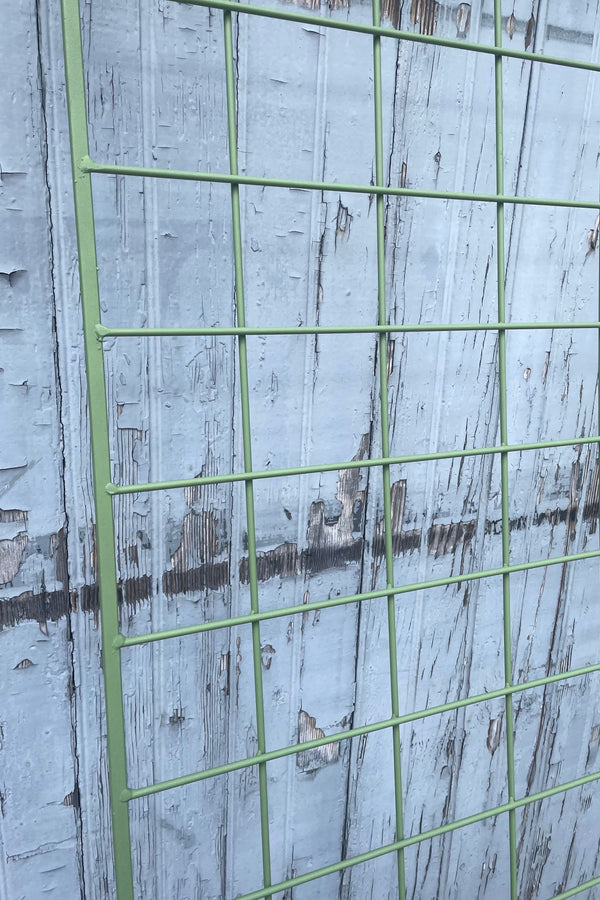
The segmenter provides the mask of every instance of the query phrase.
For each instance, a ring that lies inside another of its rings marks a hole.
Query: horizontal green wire
[[[321,27],[394,39],[480,53],[494,56],[511,58],[597,72],[600,71],[600,64],[529,52],[466,41],[416,33],[387,27],[356,23],[286,10],[240,4],[231,0],[177,0],[183,4],[223,10]]]
[[[468,816],[448,824],[395,842],[342,861],[278,883],[265,890],[256,891],[239,896],[236,900],[260,900],[264,897],[283,891],[371,860],[401,849],[432,839],[504,813],[524,807],[600,779],[600,771],[564,784],[538,792],[522,799],[507,802],[492,809]]]
[[[487,203],[498,203],[598,210],[598,201],[552,199],[458,192],[422,191],[406,188],[278,179],[99,164],[85,156],[80,167],[81,172],[163,178],[215,183],[256,185],[265,187],[399,196]],[[284,757],[294,753],[347,739],[556,682],[600,671],[600,663],[442,705],[290,747],[144,788],[124,791],[120,798],[125,801]],[[188,4],[250,14],[324,28],[329,28],[420,43],[597,72],[600,64],[543,55],[369,25],[363,25],[296,12],[247,6],[228,0],[179,0]],[[212,335],[322,334],[498,331],[571,328],[599,329],[600,322],[588,323],[508,323],[431,325],[251,328],[112,329],[97,325],[98,337]],[[125,486],[107,485],[108,494],[122,494],[206,484],[214,484],[355,468],[521,451],[599,442],[600,437],[595,437],[399,457],[306,467]],[[238,900],[258,900],[387,854],[598,780],[600,773],[594,773],[519,800],[513,801],[319,869],[244,895]],[[124,647],[156,640],[300,613],[389,595],[388,590],[328,600],[143,636],[127,638],[121,635],[114,640],[114,647]],[[595,557],[600,551],[572,555],[400,587],[393,592],[401,593]],[[600,883],[600,876],[559,894],[553,900],[564,900]]]
[[[348,740],[449,712],[567,680],[592,674],[600,671],[599,663],[517,684],[513,684],[477,695],[393,717],[364,726],[360,726],[313,740],[258,754],[248,758],[227,763],[197,772],[137,788],[128,788],[121,793],[120,798],[122,802],[126,802],[227,774],[260,764],[282,759],[300,752],[306,752],[323,746]]]
[[[100,324],[96,326],[96,332],[100,340],[109,337],[155,337],[196,336],[248,336],[340,334],[420,333],[437,332],[472,332],[536,330],[586,329],[595,330],[600,329],[600,321],[569,322],[555,322],[457,323],[368,325],[338,326],[242,326],[136,327],[110,327]]]
[[[281,882],[270,887],[239,896],[236,900],[260,900],[264,897],[270,896],[281,891],[288,890],[300,885],[388,854],[397,850],[435,838],[512,810],[516,810],[586,784],[592,783],[600,778],[600,771],[556,787],[547,789],[518,800],[510,801],[495,808],[465,817],[448,824],[392,843],[339,862]]]
[[[270,751],[247,758],[138,788],[129,788],[123,791],[120,798],[122,802],[126,802],[227,774],[260,764],[282,759],[300,752],[306,752],[317,748],[374,733],[393,727],[496,699],[577,677],[581,677],[600,671],[600,663],[564,673],[560,673],[524,683],[512,685],[470,697],[406,714],[309,741]]]
[[[356,603],[367,600],[385,598],[391,593],[399,595],[509,574],[600,557],[600,549],[540,560],[519,563],[426,581],[384,589],[310,602],[306,604],[277,608],[273,610],[254,613],[156,632],[133,636],[116,635],[112,646],[118,649],[128,647],[248,624],[255,622],[279,618]]]
[[[517,452],[600,443],[600,435],[594,436],[467,449],[358,460],[306,466],[208,476],[199,476],[193,478],[125,485],[107,484],[105,488],[106,492],[112,495],[122,495],[155,491],[177,489],[196,486],[285,477],[362,468],[379,467],[385,465],[402,465],[414,462],[422,462],[499,454],[503,452]]]
[[[591,879],[551,897],[547,900],[565,900],[593,887],[600,884],[600,875]]]
[[[269,187],[388,195],[492,203],[503,203],[597,210],[597,201],[521,197],[460,192],[420,191],[413,189],[241,176],[98,164],[86,158],[81,165],[82,171],[107,174],[170,178],[228,184],[245,184]],[[584,323],[506,323],[431,325],[252,328],[147,328],[113,329],[97,325],[98,337],[210,335],[228,336],[282,334],[329,334],[524,330],[570,328],[599,329],[600,322]],[[477,703],[600,670],[599,664],[491,692],[287,748],[148,787],[124,791],[121,799],[129,800],[283,757],[291,754]],[[287,11],[246,7],[227,0],[181,0],[189,4],[239,12],[294,22],[471,51],[592,71],[600,71],[600,65],[460,41],[410,33],[394,29],[350,23]],[[110,494],[128,493],[204,484],[213,484],[368,466],[461,457],[599,442],[597,437],[458,451],[315,466],[126,486],[107,485]],[[474,815],[340,862],[245,895],[238,900],[256,900],[449,832],[597,780],[600,772]],[[114,645],[123,647],[176,636],[258,621],[388,595],[386,591],[340,598],[215,622],[143,636],[128,638],[119,635]],[[593,557],[600,553],[592,552],[573,555],[400,587],[393,593],[400,593]],[[555,896],[555,900],[565,899],[599,883],[599,877]]]
[[[237,900],[258,900],[332,874],[383,856],[393,852],[443,835],[513,810],[518,809],[596,781],[600,780],[600,771],[571,781],[492,808],[454,821],[446,825],[440,826],[329,865],[238,897]],[[121,796],[125,801],[134,798]],[[137,791],[136,796],[145,796]]]
[[[88,173],[171,179],[214,183],[248,185],[287,189],[324,191],[338,193],[356,193],[360,194],[463,201],[473,202],[589,209],[597,211],[600,205],[598,199],[588,201],[553,198],[538,198],[469,192],[426,190],[387,186],[366,185],[291,179],[272,179],[264,177],[215,173],[98,163],[85,156],[79,166],[82,173]]]

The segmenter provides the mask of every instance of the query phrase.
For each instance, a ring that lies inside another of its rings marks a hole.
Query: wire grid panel
[[[581,330],[593,337],[596,380],[600,316],[582,321],[562,320],[521,321],[507,315],[505,227],[507,206],[581,210],[597,215],[597,197],[565,198],[511,194],[505,187],[503,63],[508,58],[596,73],[600,65],[503,47],[503,32],[510,23],[496,0],[493,12],[493,43],[484,45],[382,26],[379,0],[373,0],[371,24],[303,13],[291,8],[247,6],[225,0],[187,0],[187,4],[221,11],[229,171],[220,173],[109,164],[90,158],[79,6],[77,0],[62,0],[65,56],[92,441],[110,781],[116,883],[119,900],[134,897],[129,808],[132,801],[251,768],[257,774],[262,882],[240,900],[268,898],[386,856],[395,860],[398,898],[407,898],[406,855],[410,848],[496,817],[507,824],[508,889],[512,900],[518,898],[518,816],[535,804],[599,780],[600,772],[591,772],[540,790],[517,791],[513,698],[600,671],[600,663],[569,667],[524,681],[515,678],[511,622],[511,584],[530,573],[563,570],[570,564],[599,557],[598,549],[583,549],[546,558],[513,559],[510,538],[515,526],[510,467],[523,453],[564,448],[591,449],[600,441],[598,432],[569,433],[567,437],[525,441],[511,430],[507,355],[511,339],[566,330]],[[369,182],[343,183],[306,178],[284,179],[240,173],[234,17],[239,15],[359,34],[372,42],[372,113],[374,152],[373,177]],[[190,324],[154,327],[110,327],[102,323],[91,177],[105,175],[198,182],[223,186],[230,194],[232,259],[234,272],[235,324],[221,327]],[[223,338],[235,341],[242,438],[241,466],[235,472],[139,483],[115,483],[112,465],[103,345],[113,339],[166,340],[179,337]],[[132,786],[128,778],[121,658],[125,649],[243,626],[250,628],[254,695],[255,752],[251,755],[143,786]],[[113,506],[120,498],[181,489],[190,491],[239,483],[244,499],[247,556],[243,576],[249,588],[249,609],[242,614],[141,634],[125,635],[119,623],[119,600]],[[361,195],[373,203],[375,261],[368,324],[247,325],[245,296],[252,286],[247,284],[240,193],[244,185],[274,189]],[[374,337],[377,379],[376,412],[378,454],[280,468],[254,467],[248,345],[254,338],[293,340],[302,335],[317,338],[370,336]],[[382,76],[382,45],[389,40],[399,47],[408,41],[447,53],[458,51],[488,58],[494,72],[494,154],[495,190],[486,193],[409,188],[404,173],[393,183],[384,158],[384,82]],[[376,472],[382,507],[380,524],[373,536],[381,560],[382,586],[262,610],[257,546],[256,493],[262,482],[333,472],[349,477],[362,471]],[[296,743],[271,749],[265,718],[263,623],[344,607],[358,608],[372,600],[385,609],[385,646],[389,691],[389,716],[324,735],[309,722]],[[333,755],[343,743],[377,734],[389,735],[390,783],[387,789],[393,796],[393,840],[282,880],[273,879],[268,766],[288,757],[325,750]],[[394,197],[410,202],[476,204],[491,214],[494,238],[495,309],[490,321],[394,322],[389,315],[386,237],[386,204]],[[414,341],[434,334],[494,339],[494,376],[497,394],[497,440],[473,446],[397,453],[389,418],[393,398],[389,380],[396,337]],[[397,633],[397,604],[409,595],[481,582],[500,583],[503,684],[447,702],[416,704],[412,711],[401,707],[398,687],[407,661],[398,654],[404,637]],[[490,459],[498,470],[500,556],[489,565],[438,577],[397,580],[398,530],[394,520],[403,484],[392,479],[396,468],[421,464],[461,465]],[[405,828],[402,729],[406,725],[487,703],[500,704],[498,737],[492,727],[488,736],[492,756],[502,741],[506,789],[504,802],[419,830]],[[600,875],[554,893],[555,899],[572,896],[600,885]]]

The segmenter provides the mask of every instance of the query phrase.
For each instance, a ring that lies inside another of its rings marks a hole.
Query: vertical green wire
[[[232,24],[232,13],[226,9],[223,13],[224,21],[224,39],[230,174],[238,175],[237,132]],[[245,313],[239,185],[231,184],[232,229],[234,254],[235,294],[237,325],[246,326]],[[247,348],[246,335],[240,335],[238,341],[244,472],[252,472],[252,460]],[[253,481],[248,479],[245,484],[246,520],[247,525],[249,580],[252,613],[259,612],[255,519]],[[253,665],[257,730],[257,753],[266,752],[264,702],[261,661],[260,622],[252,622]],[[262,859],[264,886],[268,888],[271,884],[271,874],[267,779],[267,763],[258,763]]]
[[[495,56],[495,125],[496,147],[496,185],[498,194],[504,194],[503,106],[502,56]],[[505,285],[505,237],[504,202],[497,202],[497,257],[498,323],[506,322]],[[498,336],[499,417],[500,421],[500,446],[508,445],[506,363],[506,332],[500,329]],[[505,686],[512,686],[511,606],[510,597],[510,573],[504,573],[502,577],[503,599],[503,643]],[[501,474],[502,566],[510,565],[509,503],[508,490],[509,480],[507,451],[500,451]],[[512,693],[505,696],[505,712],[508,794],[509,801],[515,801],[514,729],[513,724],[513,706]],[[518,900],[516,821],[516,810],[509,810],[509,828],[510,892],[511,900]],[[494,0],[494,42],[497,47],[502,46],[501,0]]]
[[[119,632],[112,499],[103,486],[111,481],[107,403],[102,345],[95,332],[100,316],[91,175],[81,168],[81,161],[89,156],[85,88],[78,0],[61,0],[69,120],[90,416],[90,427],[97,531],[96,538],[103,652],[111,813],[116,884],[118,900],[133,900],[130,826],[127,803],[120,799],[127,794],[125,734],[120,656],[115,641]],[[391,704],[392,716],[399,716],[398,668],[395,611],[390,465],[382,464],[386,577]],[[238,175],[235,81],[231,11],[223,13],[230,173]],[[376,186],[384,186],[382,94],[381,36],[373,35]],[[239,185],[231,185],[231,195],[237,325],[245,326],[245,315]],[[238,343],[244,471],[252,472],[249,388],[246,335],[240,335]],[[258,753],[266,752],[264,702],[260,648],[260,623],[252,622],[252,638]],[[259,613],[253,481],[245,481],[251,613]],[[385,283],[385,198],[380,193],[376,199],[378,304],[378,324],[387,322]],[[496,191],[504,195],[502,56],[495,56]],[[266,762],[258,764],[261,835],[264,888],[271,885],[270,848]],[[387,368],[387,334],[378,335],[382,447],[382,457],[390,456]],[[500,448],[508,446],[506,332],[498,331],[498,361]],[[498,322],[506,322],[504,202],[497,202],[497,256]],[[510,565],[508,450],[501,448],[502,566]],[[403,839],[403,820],[400,731],[398,725],[392,726],[396,828],[396,840]],[[503,649],[506,686],[512,686],[510,575],[503,573]],[[511,693],[505,699],[508,801],[515,801],[513,702]],[[510,854],[510,898],[518,899],[516,811],[508,811]],[[502,47],[501,0],[494,0],[494,46]],[[397,851],[399,899],[406,899],[404,850]],[[600,424],[600,328],[598,332],[598,415]],[[373,0],[373,25],[380,26],[380,0]],[[600,280],[597,311],[600,319]]]
[[[384,186],[381,39],[379,35],[373,35],[375,158],[376,186]],[[385,280],[385,197],[378,193],[376,201],[377,248],[378,324],[387,324]],[[390,457],[389,433],[387,355],[387,334],[380,333],[378,340],[380,402],[382,457]],[[394,583],[393,544],[391,502],[390,466],[386,463],[382,467],[384,518],[384,538],[386,577],[386,587],[392,588]],[[398,667],[395,610],[395,595],[391,592],[387,598],[388,632],[390,671],[391,716],[399,716]],[[396,724],[392,729],[396,830],[396,841],[404,838],[401,764],[400,727]],[[398,878],[398,893],[400,900],[406,900],[406,888],[404,850],[400,848],[397,852]],[[381,18],[380,0],[373,0],[373,24],[379,27]]]
[[[89,405],[90,430],[96,523],[96,550],[99,591],[106,715],[109,788],[116,887],[118,900],[133,900],[133,884],[130,829],[128,804],[120,798],[127,785],[125,734],[120,651],[113,643],[119,631],[117,581],[112,500],[105,487],[111,480],[108,417],[102,342],[98,339],[95,328],[101,319],[97,271],[97,260],[91,176],[81,170],[80,163],[89,153],[87,116],[79,4],[78,0],[63,0],[61,4],[69,128],[71,150],[83,325]]]

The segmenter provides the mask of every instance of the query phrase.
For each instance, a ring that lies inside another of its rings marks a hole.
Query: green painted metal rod
[[[573,887],[551,897],[547,900],[566,900],[594,887],[595,886],[600,885],[600,876],[596,876]]]
[[[338,743],[449,712],[546,686],[579,677],[584,677],[600,672],[600,663],[522,683],[514,684],[483,693],[412,712],[332,734],[321,738],[288,746],[186,775],[162,781],[142,787],[124,789],[120,796],[121,802],[126,803],[136,799],[195,783],[280,759],[334,743]]]
[[[502,173],[502,58],[508,58],[598,72],[600,64],[502,48],[500,1],[494,0],[494,46],[381,27],[378,0],[374,0],[372,26],[292,11],[248,6],[226,0],[179,0],[187,4],[223,10],[230,163],[229,174],[184,171],[104,164],[89,159],[78,0],[62,0],[68,99],[90,404],[105,675],[112,818],[115,838],[115,865],[119,900],[133,900],[129,823],[126,801],[258,765],[265,886],[238,899],[259,900],[395,851],[399,858],[399,897],[404,900],[403,852],[406,847],[508,812],[510,837],[511,897],[517,900],[515,809],[600,779],[598,772],[519,800],[515,800],[512,695],[600,671],[600,663],[520,684],[512,684],[510,629],[510,577],[511,573],[600,557],[600,550],[511,565],[509,552],[508,453],[600,443],[600,436],[509,445],[507,431],[506,334],[513,330],[600,329],[600,322],[509,323],[504,321],[504,205],[511,204],[598,211],[598,201],[505,196]],[[257,177],[238,174],[231,14],[235,12],[372,36],[374,50],[376,185],[369,185]],[[100,324],[91,184],[92,174],[163,178],[230,185],[232,201],[237,324],[229,328],[110,328]],[[245,472],[120,487],[111,482],[102,340],[109,337],[200,336],[236,336],[239,340]],[[244,481],[248,522],[251,610],[247,615],[129,638],[118,631],[117,589],[111,495]],[[239,185],[371,195],[377,198],[379,317],[375,326],[246,327],[244,313]],[[247,624],[252,628],[259,752],[253,757],[142,788],[127,788],[120,664],[120,650],[138,644]],[[245,339],[253,335],[340,334],[350,333],[378,334],[382,438],[382,458],[275,470],[253,471],[250,448],[249,398]],[[253,480],[375,466],[382,467],[384,483],[384,536],[387,583],[385,589],[263,612],[259,611],[253,500]],[[401,40],[492,55],[495,69],[497,193],[426,191],[385,185],[381,153],[381,39]],[[387,598],[392,706],[390,719],[282,749],[266,752],[260,662],[260,623],[264,620],[383,597]],[[379,731],[391,727],[394,738],[395,797],[398,839],[394,843],[270,886],[266,763],[305,750]],[[384,198],[388,196],[496,204],[498,239],[498,322],[387,326],[386,322],[383,224]],[[390,457],[387,417],[387,381],[384,374],[388,334],[440,332],[497,332],[499,345],[500,446]],[[390,495],[390,465],[490,455],[500,454],[502,482],[502,567],[394,587]],[[398,711],[395,618],[395,595],[495,576],[502,577],[505,685],[497,690],[402,715]],[[413,721],[499,698],[505,699],[507,728],[508,803],[404,839],[402,831],[399,727]],[[600,876],[557,895],[553,900],[563,900],[600,883]]]
[[[213,173],[100,163],[93,161],[89,156],[81,159],[79,166],[81,172],[85,173],[171,179],[224,184],[251,185],[270,188],[323,191],[337,193],[353,193],[377,196],[401,196],[416,199],[420,198],[496,204],[500,202],[507,204],[595,210],[599,208],[599,200],[576,200],[572,199],[520,197],[512,195],[451,191],[425,190],[368,184],[351,184],[305,180],[272,178],[235,174]]]
[[[163,631],[126,637],[120,633],[114,638],[113,645],[119,648],[128,647],[210,631],[295,615],[303,614],[311,611],[328,609],[372,599],[378,599],[389,596],[390,588],[381,589],[285,607],[181,627]],[[406,585],[393,585],[392,592],[394,596],[458,584],[558,565],[563,565],[575,562],[600,558],[600,550],[584,551],[576,554],[518,563],[425,581],[411,583]]]
[[[293,336],[327,334],[331,335],[360,334],[378,334],[448,332],[483,332],[545,330],[565,330],[576,329],[599,330],[600,321],[566,322],[514,322],[409,324],[390,324],[322,326],[219,326],[199,327],[195,326],[183,327],[111,327],[100,324],[95,329],[100,340],[111,337],[181,337],[204,336],[260,336],[289,335]]]
[[[399,706],[398,646],[396,626],[396,605],[393,591],[394,581],[394,562],[390,464],[385,462],[382,466],[383,509],[383,533],[386,585],[389,592],[386,596],[391,717],[396,719],[400,715]],[[383,144],[383,121],[381,36],[373,33],[373,78],[375,153],[375,184],[382,187],[385,183]],[[377,341],[377,363],[379,375],[379,409],[382,457],[390,459],[390,447],[387,333],[380,332]],[[385,223],[385,211],[386,199],[381,193],[376,196],[376,233],[378,324],[383,325],[387,324],[386,284]],[[392,729],[393,784],[394,790],[395,838],[401,841],[404,837],[404,823],[400,726],[395,724]],[[406,900],[406,881],[404,849],[399,847],[396,854],[399,900]],[[372,0],[373,26],[378,27],[381,21],[381,0]]]
[[[232,17],[230,11],[224,11],[223,17],[228,147],[231,175],[238,175],[237,105],[236,101]],[[234,287],[236,320],[241,327],[246,326],[240,198],[238,184],[231,182],[232,239],[234,256]],[[242,450],[244,470],[248,474],[253,471],[252,452],[249,379],[246,336],[241,335],[238,340],[238,364],[242,435]],[[257,747],[260,754],[266,751],[265,717],[261,651],[260,620],[256,619],[251,623],[253,680],[254,684]],[[248,555],[248,567],[251,613],[259,613],[259,602],[254,494],[253,480],[246,480],[244,485]],[[271,864],[267,769],[265,763],[258,763],[259,810],[263,882],[265,888],[271,884]]]
[[[120,653],[113,642],[119,631],[117,582],[112,501],[103,486],[111,476],[108,418],[103,354],[95,330],[95,323],[100,319],[100,310],[92,188],[90,175],[78,170],[76,161],[88,153],[88,138],[85,84],[78,0],[62,0],[61,6],[67,94],[67,106],[71,152],[81,298],[89,407],[90,435],[96,523],[97,576],[99,585],[100,619],[102,638],[110,805],[113,836],[113,853],[116,888],[119,900],[133,900],[133,883],[130,828],[128,810],[118,799],[127,782],[125,734]]]
[[[331,463],[270,470],[255,470],[251,472],[229,473],[219,476],[200,476],[192,478],[126,485],[119,485],[109,482],[105,487],[107,494],[120,495],[153,491],[177,489],[200,485],[217,484],[312,474],[360,468],[379,467],[383,465],[402,465],[410,463],[491,455],[503,452],[517,453],[529,451],[600,443],[600,434],[586,437],[501,445],[489,447],[436,452]]]
[[[510,542],[508,426],[507,365],[506,332],[502,330],[498,332],[498,407],[501,450],[500,459],[502,532],[501,536],[502,564],[507,568],[510,564]],[[497,55],[494,62],[495,98],[495,142],[496,188],[499,196],[504,195],[503,81],[503,60],[501,55]],[[499,322],[506,322],[505,281],[505,237],[504,202],[498,201],[496,212],[496,263],[497,285],[497,317]],[[505,571],[502,576],[503,659],[506,687],[511,687],[513,680],[512,668],[510,571]],[[515,798],[515,772],[513,696],[508,692],[505,696],[505,740],[508,796],[511,803]],[[509,848],[509,879],[511,900],[518,900],[518,873],[516,811],[512,807],[508,812]],[[502,46],[501,0],[494,0],[494,41],[497,48]]]
[[[598,72],[600,71],[600,64],[533,52],[521,51],[511,48],[428,35],[396,29],[389,27],[350,22],[346,19],[336,19],[288,10],[242,4],[233,0],[174,0],[182,4],[214,9],[226,10],[244,15],[245,14],[332,29],[442,47],[502,57]]]

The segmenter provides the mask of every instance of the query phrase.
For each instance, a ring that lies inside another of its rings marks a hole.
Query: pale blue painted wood
[[[112,895],[99,637],[93,598],[94,556],[85,395],[58,10],[22,1],[3,36],[0,225],[2,415],[0,529],[3,701],[0,707],[1,899],[55,896],[103,900]],[[119,8],[104,0],[82,7],[93,155],[105,161],[227,171],[221,16],[171,3]],[[241,17],[236,35],[241,167],[252,174],[369,182],[373,169],[371,51],[369,38]],[[98,177],[95,189],[101,291],[107,324],[232,323],[231,212],[227,188]],[[107,343],[107,386],[117,481],[231,472],[241,461],[235,346],[226,338]],[[369,196],[247,189],[242,190],[247,320],[256,325],[375,321],[375,209]],[[127,651],[123,666],[131,784],[141,784],[248,755],[256,746],[249,628]],[[124,630],[133,634],[248,611],[243,491],[227,487],[119,499],[115,506],[118,563],[127,599]],[[370,336],[297,338],[249,340],[254,465],[263,468],[349,459],[380,453],[375,342]],[[385,150],[392,181],[413,187],[493,191],[495,186],[493,64],[490,58],[384,41]],[[261,482],[256,487],[262,609],[382,586],[382,563],[377,544],[382,513],[380,475],[364,471]],[[390,714],[385,603],[373,603],[265,623],[262,633],[268,748],[284,747],[312,728],[328,733]],[[257,779],[250,771],[131,804],[137,896],[221,900],[255,888],[260,879]],[[382,733],[320,756],[291,758],[269,765],[273,876],[280,880],[394,839],[390,738]],[[385,212],[390,321],[494,320],[496,312],[494,211],[480,204],[390,199]],[[392,452],[417,452],[497,442],[496,348],[493,335],[398,335],[389,349]],[[595,75],[507,61],[504,66],[506,191],[553,196],[597,196],[598,101]],[[398,584],[499,564],[499,468],[489,457],[432,465],[415,463],[393,469]],[[397,611],[402,709],[415,709],[502,685],[501,585],[496,579],[399,597]],[[414,833],[506,800],[503,704],[489,703],[402,729],[406,832]],[[509,206],[506,212],[508,306],[514,320],[597,317],[598,263],[586,244],[594,213]],[[591,333],[564,331],[508,335],[509,429],[513,441],[575,436],[597,431],[597,341]],[[511,458],[512,559],[535,559],[598,546],[596,452],[569,447]],[[519,681],[597,660],[596,563],[579,563],[512,578],[514,666]],[[516,697],[516,778],[519,797],[596,769],[600,714],[594,677]],[[541,900],[596,873],[598,792],[591,786],[519,812],[520,898]],[[405,854],[410,898],[499,898],[508,895],[508,835],[503,818],[412,848]],[[597,9],[537,3],[535,49],[598,60]],[[395,897],[395,861],[391,856],[294,890],[293,898]],[[491,42],[491,3],[472,6],[469,39]],[[439,8],[437,34],[456,36],[456,5]],[[516,3],[514,46],[522,46],[530,6]],[[323,14],[369,21],[367,4]],[[26,622],[14,622],[17,597]]]

